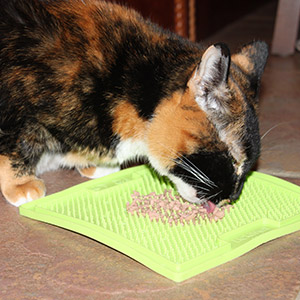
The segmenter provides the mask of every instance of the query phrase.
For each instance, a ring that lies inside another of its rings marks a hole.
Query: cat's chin
[[[183,199],[187,200],[188,202],[201,205],[202,207],[206,209],[207,213],[214,213],[212,212],[216,209],[216,205],[213,202],[198,198],[197,195],[197,191],[192,187],[181,179],[173,175],[169,175],[170,179],[174,182],[177,188],[177,190]]]
[[[180,178],[174,175],[168,175],[169,178],[175,183],[177,190],[183,199],[187,200],[189,202],[197,204],[202,204],[203,202],[203,200],[199,199],[197,196],[197,191],[193,187],[186,183]]]

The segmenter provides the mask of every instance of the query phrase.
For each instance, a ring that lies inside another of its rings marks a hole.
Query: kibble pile
[[[227,205],[220,208],[216,206],[210,214],[204,206],[190,203],[185,201],[178,195],[173,195],[171,190],[165,190],[163,194],[157,194],[153,192],[147,195],[142,195],[135,190],[132,195],[132,203],[128,202],[126,206],[128,212],[132,215],[136,214],[138,216],[149,217],[151,221],[160,221],[165,224],[169,224],[171,226],[180,224],[183,225],[192,223],[195,224],[199,223],[204,220],[217,221],[221,219],[225,216],[225,212],[230,210],[231,205]]]

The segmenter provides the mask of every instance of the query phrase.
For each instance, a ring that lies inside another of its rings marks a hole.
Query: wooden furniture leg
[[[196,16],[195,9],[196,9],[195,0],[174,0],[174,4],[175,32],[180,35],[188,38],[192,41],[196,41],[196,19],[195,21]]]

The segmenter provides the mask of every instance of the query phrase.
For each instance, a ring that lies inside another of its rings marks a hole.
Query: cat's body
[[[23,0],[1,1],[0,24],[0,184],[3,195],[11,204],[18,205],[43,196],[45,192],[45,185],[35,175],[59,166],[76,167],[82,175],[93,178],[118,170],[121,163],[143,157],[161,174],[168,176],[174,181],[183,197],[192,202],[212,201],[216,203],[225,198],[235,199],[239,194],[246,175],[259,155],[260,142],[256,112],[258,88],[267,56],[267,48],[264,42],[255,42],[244,47],[241,51],[230,58],[229,49],[223,44],[218,44],[206,49],[159,28],[129,9],[95,0],[63,0],[59,1]]]

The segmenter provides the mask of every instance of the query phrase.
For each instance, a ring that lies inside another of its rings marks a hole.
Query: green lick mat
[[[153,192],[160,194],[166,189],[174,188],[172,184],[166,179],[158,176],[152,169],[144,165],[117,172],[108,176],[86,182],[63,191],[20,206],[20,214],[24,216],[59,226],[90,237],[115,249],[129,256],[160,274],[168,278],[178,282],[185,280],[200,273],[229,261],[272,239],[300,230],[300,187],[274,177],[255,172],[249,174],[240,198],[226,216],[217,222],[202,221],[198,224],[190,224],[171,226],[160,221],[150,221],[151,218],[128,214],[125,203],[132,201],[131,194],[136,191],[143,195]]]

